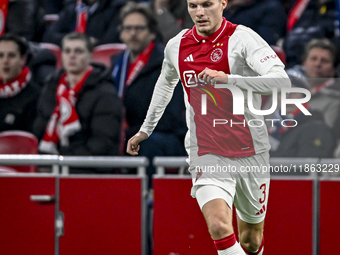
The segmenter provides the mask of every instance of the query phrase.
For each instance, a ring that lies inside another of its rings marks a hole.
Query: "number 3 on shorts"
[[[261,190],[263,195],[263,199],[261,198],[260,197],[259,201],[261,204],[265,202],[266,200],[266,184],[265,183],[260,186],[260,190]]]

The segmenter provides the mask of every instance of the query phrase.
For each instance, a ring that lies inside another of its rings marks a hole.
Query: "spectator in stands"
[[[113,55],[112,62],[113,71],[112,74],[115,80],[119,96],[123,98],[126,114],[126,118],[127,127],[125,131],[126,140],[130,139],[139,129],[145,118],[151,99],[155,84],[160,73],[164,54],[163,44],[156,40],[157,28],[157,22],[150,8],[144,3],[128,3],[122,10],[120,17],[120,33],[121,39],[127,46],[127,50],[117,55]],[[143,142],[139,155],[148,157],[151,162],[154,156],[176,156],[185,155],[182,139],[186,132],[184,114],[184,106],[182,93],[180,88],[175,93],[168,107],[154,132],[149,138]],[[154,172],[154,168],[151,165],[148,169],[148,173],[151,181],[151,176]]]
[[[67,5],[76,3],[77,0],[38,0],[38,3],[43,7],[45,14],[58,14],[61,10],[67,6]]]
[[[322,114],[318,111],[310,109],[308,102],[303,105],[313,116],[306,115],[299,110],[296,105],[292,104],[287,105],[287,116],[281,116],[281,109],[277,109],[272,118],[281,120],[274,122],[274,125],[268,128],[270,139],[272,145],[271,156],[274,157],[316,157],[321,158],[332,157],[334,146],[334,138],[330,129],[324,122]],[[299,87],[306,88],[307,83],[306,80],[300,77],[296,77],[288,72],[290,78],[292,83],[292,87]],[[287,98],[292,99],[304,98],[305,94],[293,92],[287,95]],[[293,119],[297,122],[291,121],[292,122],[285,121],[285,126],[280,123],[284,119]],[[293,126],[291,127],[285,127],[286,126]]]
[[[59,14],[59,19],[47,29],[43,37],[43,41],[55,44],[60,45],[62,38],[68,33],[75,31],[85,33],[91,38],[91,42],[96,45],[119,42],[119,34],[117,29],[119,12],[126,0],[78,0],[76,4],[67,5]]]
[[[39,95],[39,88],[32,80],[32,76],[30,71],[26,65],[27,53],[28,46],[26,40],[20,36],[8,33],[0,37],[0,117],[0,131],[13,130],[22,130],[31,132],[36,115],[36,106]]]
[[[268,44],[275,45],[278,40],[279,39],[285,36],[286,26],[286,15],[282,5],[279,0],[229,0],[226,8],[223,15],[229,21],[233,23],[238,24],[244,25],[251,28],[259,34]]]
[[[173,37],[179,33],[182,29],[187,28],[192,28],[194,24],[191,19],[187,9],[187,4],[186,0],[152,0],[151,3],[156,13],[158,24],[159,31],[161,32],[162,38],[163,43],[165,44]]]
[[[286,67],[289,68],[297,64],[301,64],[301,54],[308,42],[312,39],[316,39],[329,38],[338,48],[340,45],[340,39],[339,28],[337,24],[337,15],[336,0],[301,0],[296,2],[295,6],[292,9],[288,17],[288,21],[287,28],[288,32],[285,40],[284,47],[287,57],[287,63]]]
[[[309,89],[311,92],[311,99],[309,102],[310,107],[323,113],[324,119],[328,126],[332,128],[336,119],[339,114],[340,106],[340,85],[337,78],[338,76],[335,69],[337,61],[337,50],[330,40],[326,39],[314,39],[309,42],[306,47],[302,59],[302,66],[297,65],[291,69],[302,74],[308,79]]]
[[[89,39],[86,35],[76,32],[72,32],[64,37],[62,43],[62,61],[65,69],[58,70],[46,83],[43,91],[38,103],[38,116],[34,124],[34,132],[40,141],[39,150],[42,153],[49,153],[65,155],[118,155],[121,124],[122,105],[116,93],[113,81],[109,71],[103,64],[90,64],[92,47]]]
[[[27,1],[17,0],[13,0],[9,1],[2,1],[1,5],[0,10],[2,14],[0,18],[0,35],[7,33],[11,33],[23,36],[26,40],[31,41],[40,41],[44,30],[43,12],[36,0]]]
[[[286,15],[288,15],[295,4],[296,4],[297,0],[280,0],[281,4],[282,4],[283,8],[285,11]]]

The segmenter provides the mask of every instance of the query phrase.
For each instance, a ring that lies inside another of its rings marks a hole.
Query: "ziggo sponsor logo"
[[[294,104],[306,115],[312,115],[302,104],[307,102],[311,99],[311,94],[309,90],[302,88],[294,87],[292,88],[281,88],[281,109],[282,115],[286,115],[286,104]],[[215,89],[219,89],[223,88],[227,89],[232,93],[233,101],[233,115],[244,115],[244,95],[241,89],[236,86],[232,85],[222,84],[213,85]],[[270,109],[264,110],[259,110],[254,108],[253,103],[253,96],[252,98],[253,91],[250,87],[247,91],[247,104],[250,111],[254,114],[263,116],[264,115],[268,115],[274,112],[277,107],[278,89],[274,87],[272,90],[272,105]],[[199,84],[207,84],[202,80],[200,80],[194,70],[184,71],[183,75],[185,79],[185,87],[191,88],[198,87]],[[203,93],[201,99],[202,101],[202,106],[201,110],[203,116],[207,114],[207,95]],[[305,98],[294,99],[290,99],[285,96],[290,93],[301,93],[305,95]],[[206,89],[200,88],[210,95],[216,104],[216,101],[212,94]],[[216,91],[214,91],[217,97],[219,97]]]
[[[254,108],[253,99],[253,91],[250,87],[247,91],[247,105],[250,112],[259,116],[270,115],[277,109],[278,103],[278,94],[281,96],[281,115],[287,115],[287,104],[294,104],[305,115],[312,115],[303,105],[309,101],[311,97],[311,94],[309,90],[302,88],[295,87],[291,88],[281,88],[280,94],[277,88],[273,87],[272,90],[272,106],[266,110],[259,110]],[[184,71],[183,75],[185,79],[185,86],[189,88],[193,88],[197,87],[207,93],[201,95],[201,115],[207,115],[207,95],[209,95],[213,100],[217,107],[215,96],[219,101],[222,106],[222,102],[216,90],[217,89],[227,89],[231,92],[233,99],[233,115],[244,115],[245,111],[245,99],[242,90],[236,86],[224,84],[216,84],[211,86],[211,87],[198,87],[198,85],[207,85],[207,83],[199,79],[194,70]],[[273,127],[275,121],[281,121],[281,125],[285,127],[295,127],[298,123],[293,119],[287,119],[283,120],[275,119],[267,119],[264,121],[270,121]],[[230,126],[240,124],[245,126],[245,120],[242,122],[233,122],[233,120],[221,119],[214,119],[213,126],[230,123]],[[248,126],[253,127],[259,127],[265,124],[262,119],[252,119],[247,122]],[[301,93],[306,96],[302,98],[286,98],[288,93]],[[210,92],[208,88],[212,88]]]

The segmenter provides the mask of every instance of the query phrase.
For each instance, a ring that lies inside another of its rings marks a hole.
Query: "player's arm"
[[[228,84],[235,85],[244,90],[252,89],[254,93],[267,94],[271,94],[273,88],[277,88],[280,93],[281,88],[287,88],[292,86],[289,78],[284,69],[284,65],[272,48],[256,33],[251,29],[241,26],[237,34],[238,40],[238,47],[242,48],[240,53],[245,62],[258,76],[248,77],[243,77],[239,75],[228,75]]]
[[[228,75],[223,72],[210,69],[206,67],[200,74],[199,72],[198,78],[205,81],[206,82],[213,85],[217,83],[226,84],[228,83]]]
[[[266,94],[272,94],[272,88],[275,87],[279,88],[278,91],[280,91],[280,88],[287,87],[291,87],[290,82],[288,77],[284,69],[278,66],[273,66],[265,75],[253,77],[243,77],[239,75],[229,75],[219,71],[206,68],[200,73],[198,77],[202,80],[213,85],[217,83],[224,84],[228,84],[237,86],[244,90],[248,90],[250,87],[255,93]]]
[[[266,74],[258,76],[252,77],[243,77],[239,75],[228,75],[228,84],[236,86],[243,90],[247,90],[252,89],[252,92],[266,95],[267,94],[272,94],[273,88],[277,88],[279,93],[281,90],[281,88],[287,88],[291,87],[291,82],[283,67],[279,66],[273,66]]]
[[[251,77],[243,77],[239,75],[229,75],[219,71],[206,68],[200,73],[198,77],[202,80],[213,85],[217,83],[222,84],[228,84],[237,86],[244,90],[248,90],[250,87],[255,93],[266,94],[272,94],[272,87],[282,88],[291,86],[287,75],[283,68],[281,68],[278,66],[273,66],[267,73],[261,76]]]

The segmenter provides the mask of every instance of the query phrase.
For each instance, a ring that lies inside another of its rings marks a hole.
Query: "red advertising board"
[[[340,237],[339,233],[340,225],[339,219],[340,211],[340,204],[339,200],[340,188],[340,179],[336,180],[321,180],[320,183],[320,229],[319,233],[320,237],[320,255],[336,254],[338,249],[334,245],[340,244]]]
[[[154,255],[162,255],[166,254],[181,255],[194,255],[199,254],[212,255],[216,255],[216,251],[207,229],[205,222],[195,199],[191,198],[190,194],[191,184],[191,179],[185,178],[166,178],[154,178],[154,222],[153,220]],[[264,233],[266,242],[265,247],[265,253],[280,255],[293,254],[308,255],[312,254],[312,223],[313,201],[313,180],[272,180],[270,190],[269,201]]]
[[[48,254],[54,254],[54,224],[55,208],[54,203],[41,203],[35,202],[30,199],[31,195],[50,195],[54,196],[55,192],[55,178],[51,177],[2,177],[0,179],[0,202],[1,206],[0,213],[0,254],[13,255],[23,254],[27,255]]]

